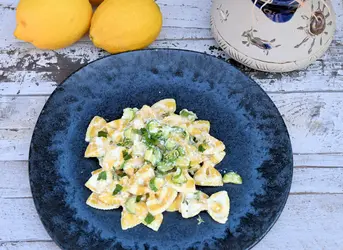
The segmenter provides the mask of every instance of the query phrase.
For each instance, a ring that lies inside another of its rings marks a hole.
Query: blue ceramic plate
[[[278,218],[288,197],[292,178],[292,153],[290,140],[285,124],[274,104],[257,84],[231,65],[223,61],[204,54],[187,51],[163,49],[161,50],[146,50],[124,53],[107,57],[96,61],[80,69],[64,81],[53,93],[46,104],[37,122],[30,147],[29,172],[31,187],[36,208],[46,229],[54,241],[63,249],[161,249],[248,249],[255,245],[267,232]],[[179,213],[165,213],[164,220],[158,233],[142,225],[126,231],[121,230],[120,221],[121,209],[110,211],[100,211],[87,206],[85,202],[91,192],[83,185],[90,176],[91,171],[99,168],[97,160],[83,158],[87,144],[84,140],[88,123],[96,115],[100,115],[109,121],[120,117],[125,107],[140,107],[145,104],[149,105],[164,98],[175,98],[179,109],[187,108],[195,112],[199,118],[211,121],[211,134],[223,141],[227,148],[227,156],[217,167],[221,172],[231,170],[238,172],[243,178],[243,185],[228,185],[216,188],[202,188],[206,193],[211,194],[220,190],[227,190],[231,199],[231,209],[228,223],[224,224],[215,223],[204,211],[201,215],[205,222],[198,226],[196,218],[183,219]]]

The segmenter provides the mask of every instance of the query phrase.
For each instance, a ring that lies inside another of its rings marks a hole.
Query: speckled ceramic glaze
[[[213,0],[211,15],[211,26],[213,35],[215,39],[221,47],[230,57],[243,64],[254,69],[269,72],[285,72],[302,69],[322,56],[329,47],[335,33],[336,23],[335,13],[330,0],[299,0],[295,1],[291,0]]]
[[[76,72],[61,84],[50,97],[39,118],[34,131],[30,148],[29,171],[31,187],[36,208],[46,229],[54,241],[63,249],[161,249],[249,249],[261,239],[278,219],[287,199],[292,181],[292,153],[290,141],[286,127],[278,111],[272,102],[258,85],[230,64],[210,56],[193,52],[167,49],[165,50],[146,50],[113,55],[94,62]],[[238,172],[243,177],[244,185],[227,185],[216,188],[202,188],[206,193],[211,194],[220,190],[227,190],[231,199],[231,211],[228,223],[223,225],[215,222],[204,212],[200,213],[205,223],[197,225],[197,218],[183,219],[179,213],[166,213],[160,229],[157,233],[142,225],[126,231],[122,230],[120,224],[120,210],[100,211],[87,206],[85,202],[90,192],[84,185],[92,170],[99,168],[97,160],[83,158],[87,144],[84,139],[88,123],[96,115],[102,116],[109,121],[120,117],[125,107],[141,107],[144,103],[149,105],[164,98],[176,98],[178,109],[187,108],[196,112],[199,118],[211,121],[211,134],[223,141],[227,148],[227,155],[217,168],[222,172],[232,170]]]

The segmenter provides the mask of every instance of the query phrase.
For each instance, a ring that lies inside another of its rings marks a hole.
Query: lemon
[[[162,26],[162,15],[158,6],[154,0],[106,0],[98,7],[93,16],[90,31],[90,37],[96,47],[102,48],[111,53],[116,53],[144,48],[153,42],[159,34]]]
[[[88,0],[20,0],[17,8],[16,17],[17,25],[14,33],[15,37],[21,40],[29,42],[35,46],[42,49],[58,49],[66,47],[76,42],[88,31],[92,15],[92,7]]]

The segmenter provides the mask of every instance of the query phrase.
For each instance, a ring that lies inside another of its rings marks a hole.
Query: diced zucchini
[[[181,110],[179,114],[180,114],[180,116],[184,117],[191,121],[195,121],[197,118],[196,114],[193,112],[186,109],[182,109],[184,110]]]
[[[147,129],[149,133],[154,134],[158,133],[160,131],[161,127],[161,126],[159,122],[155,120],[151,120],[147,125]]]
[[[176,163],[175,161],[176,166],[183,167],[188,167],[190,164],[190,160],[186,157],[179,157],[176,161]]]
[[[170,163],[162,162],[161,162],[157,165],[157,169],[162,172],[164,173],[173,169],[174,167],[174,165]]]
[[[177,178],[181,176],[182,174],[182,169],[181,168],[177,168],[173,176],[173,177]]]
[[[149,183],[149,185],[150,189],[154,191],[155,192],[159,191],[158,190],[156,186],[155,180],[157,179],[155,177],[151,179]]]
[[[169,136],[172,130],[172,128],[166,125],[162,127],[161,132],[162,130],[162,135],[161,137],[165,139],[167,139]]]
[[[173,140],[169,138],[166,142],[165,145],[165,146],[167,150],[171,150],[175,149],[175,148],[177,145],[177,143]]]
[[[155,169],[155,176],[159,178],[163,178],[168,174],[165,172],[163,172],[157,169],[156,171]]]
[[[186,153],[184,148],[182,147],[178,147],[177,150],[178,151],[180,156],[184,156]]]
[[[123,114],[122,119],[131,121],[132,120],[133,120],[138,109],[136,108],[126,108],[123,110]]]
[[[226,173],[223,177],[223,179],[222,179],[224,183],[243,184],[242,183],[242,177],[238,174],[234,172],[230,172]]]
[[[144,157],[145,160],[148,161],[154,165],[154,166],[162,160],[162,154],[160,150],[156,147],[155,148],[151,148],[147,150],[146,151]]]
[[[127,200],[125,203],[125,207],[128,212],[132,214],[135,214],[136,201],[136,197],[134,196],[133,196],[128,199]]]
[[[178,150],[171,150],[173,151],[168,151],[163,155],[163,159],[166,161],[170,162],[174,162],[179,156],[179,154]]]
[[[124,133],[124,137],[128,139],[132,140],[133,133],[133,129],[131,127],[127,129],[125,129]]]
[[[159,148],[155,147],[157,148],[154,148],[154,155],[155,161],[151,163],[154,165],[155,165],[161,161],[162,159],[162,154]]]
[[[177,170],[174,174],[172,180],[174,183],[178,184],[182,184],[186,182],[187,181],[186,177],[182,174],[182,170],[181,168],[177,168]]]
[[[187,141],[189,140],[190,136],[189,134],[184,128],[180,127],[173,127],[173,133],[174,133],[183,139],[185,139]]]
[[[145,151],[144,159],[147,161],[152,162],[154,157],[153,152],[154,154],[154,152],[153,148],[150,148]]]

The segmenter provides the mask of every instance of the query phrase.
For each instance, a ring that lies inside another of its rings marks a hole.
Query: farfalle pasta
[[[220,223],[227,223],[230,207],[230,201],[226,191],[220,191],[210,196],[198,190],[196,186],[223,186],[223,177],[215,167],[225,156],[225,144],[209,134],[211,124],[207,121],[197,120],[196,114],[186,109],[182,110],[176,115],[176,103],[174,99],[164,99],[151,106],[144,105],[141,109],[133,108],[124,109],[123,115],[120,119],[109,122],[102,118],[97,116],[92,119],[87,130],[86,139],[89,143],[85,153],[85,157],[98,157],[100,168],[92,172],[92,176],[85,184],[92,192],[86,203],[95,209],[110,210],[122,207],[121,226],[124,231],[142,223],[157,232],[163,220],[163,212],[180,212],[183,218],[189,218],[197,215],[202,211],[207,211],[214,220]],[[225,180],[230,183],[230,176],[237,177],[233,172]]]

